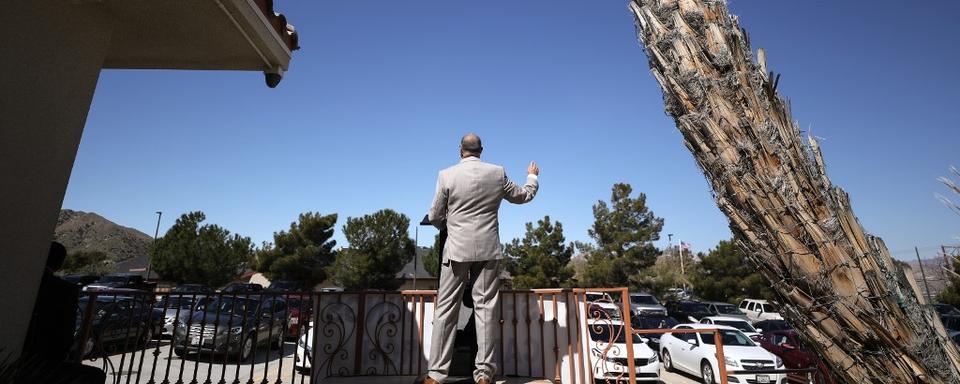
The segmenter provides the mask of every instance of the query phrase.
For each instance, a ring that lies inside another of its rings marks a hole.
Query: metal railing
[[[225,384],[320,383],[331,377],[354,376],[424,376],[426,372],[436,291],[413,290],[398,292],[195,292],[163,293],[95,291],[82,293],[74,351],[76,360],[105,370],[108,383],[221,383]],[[664,329],[636,330],[632,326],[628,290],[624,288],[597,289],[543,289],[502,291],[498,353],[498,376],[542,377],[556,383],[635,382],[659,371],[658,350],[651,356],[634,356],[634,335],[701,332],[713,332],[717,362],[724,362],[721,332],[711,329],[681,330]],[[790,374],[812,384],[815,370],[761,370],[726,372],[725,364],[718,364],[720,381],[725,383],[728,374]]]

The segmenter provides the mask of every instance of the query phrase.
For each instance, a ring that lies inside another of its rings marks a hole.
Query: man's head
[[[61,269],[65,260],[66,256],[66,251],[65,247],[60,243],[55,241],[52,242],[48,253],[48,257],[46,261],[46,266],[51,272],[55,272]]]
[[[481,155],[483,149],[482,145],[481,140],[478,135],[473,133],[469,133],[461,139],[460,150],[460,157],[464,158],[472,156],[477,157]]]

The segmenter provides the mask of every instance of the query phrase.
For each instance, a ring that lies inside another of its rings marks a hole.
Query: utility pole
[[[927,280],[922,262],[920,258],[919,252],[917,247],[915,245],[915,250],[918,262],[918,263],[926,292],[927,301],[931,300],[931,296]]]
[[[413,289],[416,290],[417,288],[417,280],[418,258],[417,254],[419,249],[418,234],[419,226],[415,226],[415,246],[413,258],[414,258],[413,282]]]
[[[158,215],[157,220],[154,239],[152,240],[154,245],[156,241],[158,236],[160,222],[162,215],[162,211],[157,211],[156,214]],[[148,264],[146,272],[145,280],[149,280],[150,276],[151,268],[152,264],[152,260],[150,257],[148,251]]]
[[[678,240],[678,245],[680,260],[681,271],[682,281],[683,291],[686,296],[686,291],[685,272],[684,268],[683,251],[683,245],[682,240]]]

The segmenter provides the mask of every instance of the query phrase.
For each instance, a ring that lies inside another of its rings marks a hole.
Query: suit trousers
[[[434,316],[428,375],[442,384],[448,376],[454,350],[454,343],[459,315],[462,292],[468,279],[474,279],[472,294],[474,305],[478,350],[475,362],[474,380],[485,378],[492,381],[497,370],[497,347],[499,336],[500,260],[464,262],[446,260],[440,265],[441,271]]]

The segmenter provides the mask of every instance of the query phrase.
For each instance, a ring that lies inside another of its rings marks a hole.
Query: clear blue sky
[[[418,220],[429,207],[437,171],[457,161],[458,138],[470,130],[482,135],[485,160],[504,165],[512,179],[522,180],[527,162],[535,159],[542,168],[540,194],[532,204],[501,209],[501,234],[504,241],[523,235],[523,223],[548,215],[563,222],[568,240],[586,240],[595,201],[609,198],[611,184],[626,181],[647,194],[649,207],[666,221],[661,246],[670,232],[702,251],[730,236],[725,218],[715,206],[708,187],[670,119],[664,114],[660,91],[649,72],[624,0],[368,1],[276,1],[300,33],[302,50],[296,52],[289,72],[277,89],[267,89],[259,72],[103,71],[64,201],[65,208],[96,212],[114,221],[153,234],[157,209],[164,212],[162,232],[183,212],[203,209],[209,221],[259,241],[272,240],[272,232],[286,228],[302,211],[339,212],[337,243],[346,245],[339,228],[346,219],[390,207]],[[868,230],[884,238],[897,257],[910,258],[915,244],[929,257],[937,244],[959,242],[960,220],[933,197],[948,191],[934,180],[960,161],[960,73],[956,70],[960,57],[960,1],[911,3],[879,2],[735,1],[730,5],[750,34],[754,48],[765,47],[770,68],[783,74],[779,88],[792,102],[795,118],[821,138],[830,177],[851,194],[855,211]],[[433,229],[422,230],[421,245],[431,245]]]

